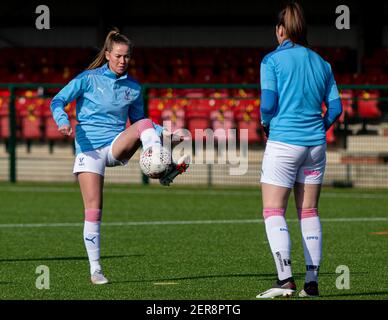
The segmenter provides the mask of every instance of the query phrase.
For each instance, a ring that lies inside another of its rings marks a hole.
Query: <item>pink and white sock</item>
[[[291,242],[285,218],[285,208],[264,208],[263,213],[264,218],[265,222],[266,233],[275,262],[279,280],[283,280],[292,277],[291,262]]]
[[[136,123],[138,131],[138,136],[140,139],[142,143],[143,149],[146,149],[151,146],[157,144],[161,144],[161,139],[158,135],[150,119],[143,119],[136,122]]]
[[[83,230],[84,241],[90,265],[90,271],[92,275],[96,270],[101,270],[100,259],[100,230],[102,210],[100,209],[86,209],[85,211],[84,232]]]
[[[319,269],[322,253],[322,233],[320,220],[318,214],[317,208],[307,208],[302,209],[298,209],[298,216],[300,223],[303,241],[303,245],[306,268],[306,275],[305,282],[307,283],[313,281],[317,282]]]

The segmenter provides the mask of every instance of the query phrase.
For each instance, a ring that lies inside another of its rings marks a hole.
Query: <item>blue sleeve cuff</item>
[[[60,119],[57,124],[59,129],[61,127],[65,125],[71,126],[70,125],[70,121],[67,119]]]
[[[267,125],[269,125],[269,123],[273,117],[277,109],[278,100],[278,96],[277,93],[271,90],[263,89],[261,92],[261,103],[260,108],[262,124]]]
[[[339,98],[326,102],[327,108],[327,110],[324,117],[324,121],[325,129],[328,130],[334,122],[338,119],[342,112],[342,106],[341,99]]]
[[[54,120],[59,128],[63,126],[64,125],[70,125],[69,121],[68,116],[64,110],[65,103],[62,99],[58,98],[54,98],[52,101],[50,106],[51,110]]]

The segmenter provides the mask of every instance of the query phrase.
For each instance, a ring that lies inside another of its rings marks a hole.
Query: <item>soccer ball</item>
[[[161,178],[171,163],[171,154],[169,150],[162,146],[157,144],[143,150],[140,156],[140,162],[139,160],[140,167],[143,173],[150,178],[155,179]]]

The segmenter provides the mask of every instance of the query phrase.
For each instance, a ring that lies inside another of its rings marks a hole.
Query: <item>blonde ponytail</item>
[[[100,51],[96,57],[93,61],[87,68],[87,70],[95,69],[96,68],[100,67],[107,62],[106,58],[105,57],[105,52],[107,51],[111,51],[115,43],[125,44],[129,47],[129,51],[131,54],[132,48],[132,44],[130,40],[124,35],[119,33],[119,29],[115,28],[112,28],[114,29],[110,31],[106,37],[103,48]]]
[[[296,2],[290,3],[280,12],[278,22],[278,26],[282,25],[285,29],[286,34],[289,39],[294,43],[306,46],[308,45],[307,36],[307,28],[302,7]]]

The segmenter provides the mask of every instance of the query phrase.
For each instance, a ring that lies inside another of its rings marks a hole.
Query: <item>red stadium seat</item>
[[[356,112],[353,108],[353,100],[354,96],[352,90],[341,90],[340,95],[343,111],[339,119],[340,123],[344,123],[345,119],[345,115],[348,118],[353,118],[356,116]]]
[[[234,116],[232,108],[233,106],[229,99],[217,99],[219,100],[214,100],[214,104],[213,109],[210,114],[210,118],[212,123],[212,128],[214,131],[214,136],[217,142],[225,142],[228,140],[234,139],[236,138],[232,129],[234,129],[235,125]]]
[[[212,83],[214,79],[214,72],[212,67],[198,67],[195,74],[194,79],[193,79],[195,83]]]
[[[236,107],[235,116],[237,124],[238,133],[240,138],[240,140],[245,138],[241,135],[244,128],[248,130],[247,142],[250,144],[254,143],[258,143],[262,141],[262,136],[260,122],[260,99],[244,99],[238,101],[238,105]]]
[[[327,144],[332,144],[336,142],[336,137],[334,133],[335,127],[333,124],[329,129],[329,130],[326,131],[326,140]]]
[[[26,140],[39,140],[42,136],[41,132],[42,122],[42,111],[43,99],[32,97],[34,98],[24,97],[18,97],[16,100],[16,107],[17,113],[20,118],[21,130],[21,137]]]
[[[187,108],[186,119],[187,128],[190,132],[193,140],[199,138],[198,135],[196,138],[195,131],[196,129],[205,130],[210,128],[210,121],[209,117],[210,113],[210,99],[193,99],[190,103]]]
[[[65,138],[58,130],[57,124],[55,122],[52,116],[52,114],[50,108],[51,99],[47,98],[45,98],[44,100],[43,98],[42,108],[42,112],[44,127],[44,138],[49,141],[60,141],[65,140]],[[70,103],[69,105],[65,107],[65,111],[69,112],[74,108]],[[68,118],[71,119],[71,117]]]
[[[9,97],[0,96],[0,139],[8,139],[9,135],[9,116],[8,118],[9,112]]]
[[[371,132],[367,130],[367,123],[378,123],[381,121],[382,113],[378,106],[379,103],[378,98],[381,96],[377,90],[375,91],[363,91],[359,94],[357,103],[358,107],[358,117],[362,120],[363,124],[362,129],[357,134],[363,134],[374,133],[376,132]]]
[[[188,102],[186,99],[172,99],[168,101],[166,108],[161,113],[162,125],[167,128],[170,132],[174,132],[185,127],[185,108]]]
[[[64,140],[64,137],[58,130],[57,124],[55,122],[52,117],[45,117],[45,124],[44,129],[45,127],[44,135],[45,139],[53,141],[56,140]]]
[[[367,118],[371,119],[380,118],[381,116],[381,112],[379,108],[378,107],[378,99],[381,95],[376,91],[363,91],[358,97],[358,114],[360,118]]]
[[[172,78],[172,82],[177,83],[189,83],[193,81],[190,69],[188,66],[175,66],[173,70]]]
[[[165,107],[165,99],[154,98],[150,98],[148,101],[148,115],[151,120],[155,123],[160,124],[161,122],[161,114]]]

